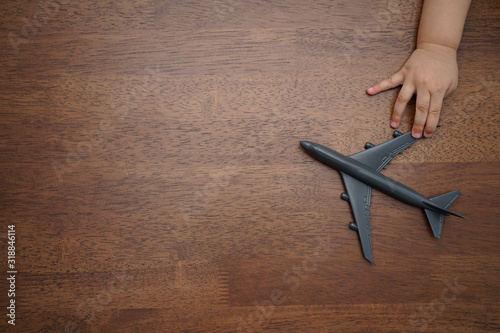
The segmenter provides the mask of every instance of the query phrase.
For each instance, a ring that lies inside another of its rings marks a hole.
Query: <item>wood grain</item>
[[[348,204],[338,197],[344,190],[339,174],[309,157],[298,146],[300,140],[316,141],[349,155],[361,150],[365,142],[382,143],[391,137],[389,118],[398,89],[369,97],[364,89],[398,70],[413,50],[422,1],[252,1],[230,0],[200,1],[137,1],[133,2],[48,0],[39,2],[11,1],[0,3],[2,25],[0,94],[0,164],[1,250],[7,263],[7,225],[16,225],[16,326],[6,323],[8,280],[1,278],[2,331],[25,332],[489,332],[500,330],[500,210],[498,206],[500,153],[497,130],[500,118],[499,28],[500,3],[486,0],[473,1],[459,52],[460,81],[458,89],[444,101],[440,128],[432,139],[424,139],[395,160],[384,173],[429,197],[459,188],[463,193],[453,208],[467,219],[446,218],[441,240],[434,239],[423,212],[375,191],[371,210],[375,267],[363,259],[357,235],[346,227],[353,218]],[[405,115],[400,131],[411,129],[414,101]]]

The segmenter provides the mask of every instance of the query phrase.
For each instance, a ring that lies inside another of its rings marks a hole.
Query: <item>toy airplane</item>
[[[327,165],[336,169],[341,173],[347,193],[342,193],[341,198],[349,202],[356,222],[350,223],[349,227],[358,232],[365,258],[373,264],[373,258],[371,238],[370,216],[369,212],[370,208],[372,187],[401,201],[424,209],[435,237],[440,239],[444,216],[452,215],[464,217],[448,210],[452,203],[457,199],[461,192],[457,190],[429,199],[425,197],[408,187],[381,174],[380,171],[398,154],[402,152],[418,140],[412,137],[411,132],[403,134],[395,130],[393,139],[376,146],[371,143],[367,142],[365,146],[366,150],[347,157],[326,147],[311,142],[301,141],[301,146],[311,155]]]

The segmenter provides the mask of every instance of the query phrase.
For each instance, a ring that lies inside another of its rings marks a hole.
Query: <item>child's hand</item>
[[[428,43],[421,43],[399,71],[390,77],[367,89],[367,94],[372,95],[398,86],[403,85],[396,100],[390,124],[394,128],[398,127],[407,104],[415,92],[417,96],[414,123],[412,130],[412,137],[419,138],[423,133],[425,137],[430,137],[437,127],[443,99],[456,89],[458,80],[458,72],[455,49],[443,45]]]

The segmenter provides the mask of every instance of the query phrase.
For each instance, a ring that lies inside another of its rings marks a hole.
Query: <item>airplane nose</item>
[[[304,150],[305,149],[307,151],[311,151],[313,148],[313,146],[311,142],[305,141],[301,141],[300,144]]]

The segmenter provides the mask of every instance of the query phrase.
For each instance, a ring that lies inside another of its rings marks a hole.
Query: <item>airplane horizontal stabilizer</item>
[[[444,212],[451,213],[454,215],[462,216],[448,211],[448,209],[454,201],[458,198],[461,192],[457,190],[429,199],[435,204],[436,208],[440,208]],[[428,209],[424,209],[435,237],[440,239],[442,228],[444,215],[438,212]]]

